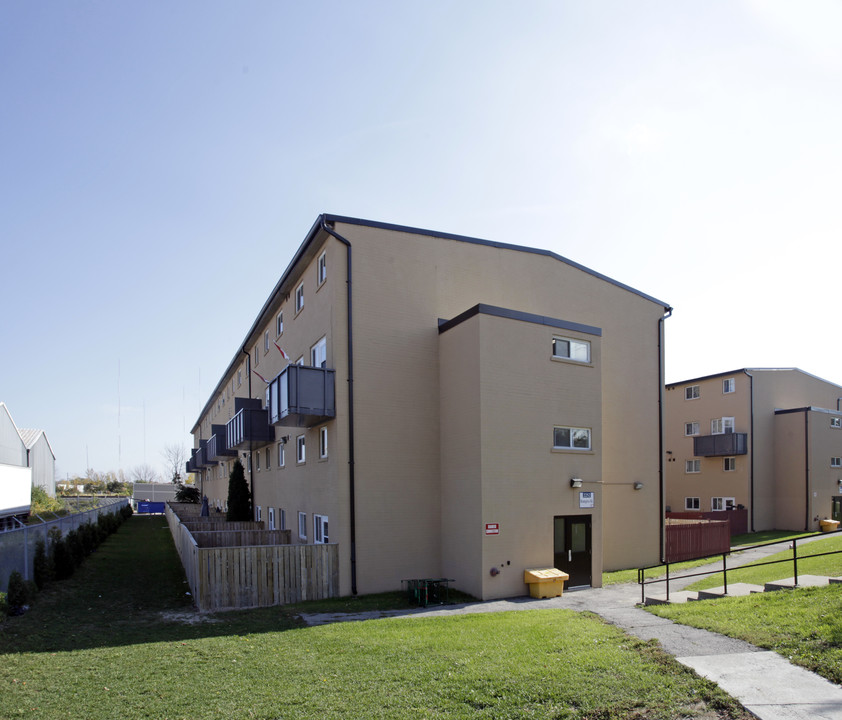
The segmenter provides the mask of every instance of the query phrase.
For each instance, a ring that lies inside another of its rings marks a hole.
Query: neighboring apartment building
[[[259,312],[192,429],[195,447],[186,471],[198,473],[212,508],[224,509],[229,475],[235,456],[242,460],[254,493],[255,516],[271,527],[291,529],[294,543],[339,543],[341,593],[370,593],[400,588],[402,578],[451,577],[456,587],[483,599],[524,594],[523,569],[556,566],[571,573],[570,585],[601,585],[601,571],[657,563],[662,543],[661,405],[663,393],[663,320],[670,306],[548,251],[324,214],[318,218]]]
[[[736,506],[747,509],[749,530],[818,530],[820,519],[839,513],[842,493],[842,387],[793,368],[747,368],[669,384],[665,396],[666,504],[671,511],[722,511]]]

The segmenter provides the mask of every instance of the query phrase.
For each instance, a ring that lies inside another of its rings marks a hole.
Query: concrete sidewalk
[[[311,614],[302,616],[308,624],[315,625],[333,622],[391,617],[437,617],[472,613],[538,609],[567,609],[592,612],[629,633],[644,640],[657,639],[664,650],[702,676],[716,683],[761,720],[842,720],[842,688],[810,672],[792,664],[775,652],[765,651],[747,643],[707,631],[678,624],[650,613],[637,606],[640,601],[640,587],[634,583],[566,591],[562,597],[539,600],[523,597],[478,603],[403,611],[391,611],[350,614]],[[784,545],[772,550],[751,551],[738,559],[744,563],[781,550]],[[670,581],[675,583],[676,591],[682,586],[682,580]]]

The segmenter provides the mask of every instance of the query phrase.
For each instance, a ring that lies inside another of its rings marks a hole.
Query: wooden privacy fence
[[[671,563],[730,552],[730,524],[728,520],[700,520],[667,518],[665,527],[666,541],[664,562]]]
[[[312,545],[272,544],[229,546],[216,545],[226,534],[232,539],[256,538],[265,541],[271,537],[289,542],[289,531],[266,531],[257,529],[190,531],[191,522],[182,522],[178,515],[183,504],[167,503],[166,517],[197,607],[203,611],[263,607],[338,596],[339,590],[339,567],[338,548],[336,544]]]
[[[665,517],[668,519],[684,519],[729,520],[730,524],[730,531],[732,536],[744,534],[748,532],[748,510],[745,508],[735,508],[730,510],[702,512],[704,511],[687,511],[675,512],[667,511]]]
[[[191,533],[199,548],[218,547],[259,546],[290,545],[290,530],[215,530],[211,531],[195,530]]]

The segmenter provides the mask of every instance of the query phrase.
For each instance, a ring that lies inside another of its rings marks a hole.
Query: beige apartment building
[[[736,508],[747,510],[748,530],[819,530],[819,520],[839,514],[842,489],[842,387],[793,368],[747,368],[669,384],[665,396],[666,499],[667,510],[715,512]]]
[[[663,324],[669,305],[548,251],[351,218],[320,215],[252,323],[192,429],[195,447],[187,471],[198,473],[212,507],[224,509],[233,458],[242,459],[253,490],[255,515],[269,527],[289,528],[295,543],[339,543],[342,594],[395,590],[408,578],[449,578],[455,587],[483,599],[523,595],[525,569],[555,566],[570,573],[570,585],[601,585],[601,571],[656,563],[662,552],[663,484],[661,406],[663,399]]]

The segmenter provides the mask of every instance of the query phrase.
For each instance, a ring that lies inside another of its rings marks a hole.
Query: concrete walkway
[[[437,617],[473,613],[536,609],[568,609],[593,612],[629,633],[644,640],[657,639],[665,651],[675,656],[678,661],[716,683],[761,720],[842,720],[842,688],[810,672],[792,664],[776,653],[714,633],[678,624],[650,613],[637,606],[640,601],[640,587],[635,584],[622,584],[605,587],[566,591],[562,597],[539,600],[525,597],[462,605],[432,607],[406,611],[371,612],[356,614],[308,614],[302,616],[309,625],[316,625],[334,622],[391,617]],[[784,544],[771,549],[764,548],[729,557],[729,568],[781,550]],[[691,582],[697,578],[671,581],[671,592]],[[700,572],[701,568],[689,572]]]

